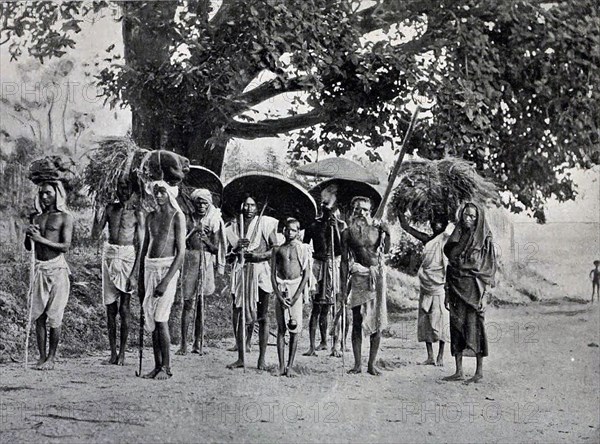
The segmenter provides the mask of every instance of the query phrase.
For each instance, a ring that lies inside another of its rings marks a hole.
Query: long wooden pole
[[[27,322],[26,333],[24,355],[24,367],[26,371],[28,368],[28,357],[29,339],[31,327],[32,320],[33,290],[35,275],[35,242],[30,239],[30,246],[31,250],[30,255],[29,286],[28,291],[28,320]]]
[[[242,339],[241,344],[241,353],[243,366],[243,370],[245,373],[246,369],[245,353],[246,349],[246,309],[245,304],[246,294],[245,271],[245,264],[244,247],[240,251],[240,255],[241,285],[242,289],[241,291],[242,295],[241,310],[241,328],[242,330],[241,335]],[[240,240],[244,235],[244,216],[242,212],[240,215]]]

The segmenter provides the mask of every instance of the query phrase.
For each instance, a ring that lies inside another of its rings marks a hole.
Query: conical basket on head
[[[338,157],[329,158],[313,163],[307,164],[297,168],[297,172],[304,175],[326,178],[331,178],[346,179],[351,181],[364,182],[374,185],[379,185],[379,179],[368,171],[365,167],[349,159]]]
[[[350,212],[350,204],[353,198],[357,196],[361,196],[370,198],[372,202],[372,211],[374,214],[381,202],[382,196],[376,188],[365,182],[340,178],[332,178],[323,181],[314,187],[309,192],[320,205],[321,197],[321,192],[332,185],[337,187],[337,207],[347,216]]]
[[[264,214],[282,221],[289,217],[297,218],[303,228],[315,219],[317,212],[317,207],[315,201],[309,193],[297,183],[283,176],[274,173],[259,171],[251,171],[237,175],[226,182],[223,191],[223,202],[222,209],[225,217],[232,219],[240,213],[241,205],[246,197],[251,197],[255,199],[258,207],[257,212],[260,213],[265,202],[267,203]]]

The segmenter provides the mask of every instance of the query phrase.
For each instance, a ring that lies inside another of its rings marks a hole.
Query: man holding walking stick
[[[268,339],[268,313],[269,297],[273,291],[269,261],[271,257],[272,249],[277,243],[277,228],[279,223],[277,219],[261,214],[257,214],[258,207],[257,202],[253,197],[247,196],[242,200],[240,217],[231,222],[227,229],[227,239],[232,251],[236,256],[231,275],[231,290],[233,297],[233,314],[238,355],[238,359],[226,367],[231,368],[240,368],[245,366],[245,346],[244,341],[246,334],[249,338],[256,321],[259,325],[259,355],[257,369],[266,371],[265,356]],[[243,258],[237,257],[243,252]]]

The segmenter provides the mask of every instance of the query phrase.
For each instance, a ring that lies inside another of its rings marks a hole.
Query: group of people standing
[[[190,193],[193,209],[192,214],[184,214],[178,202],[179,188],[160,180],[147,183],[147,191],[154,195],[156,209],[146,214],[140,209],[139,198],[124,179],[118,183],[117,197],[95,221],[92,233],[97,238],[107,226],[108,236],[103,248],[102,267],[103,300],[107,310],[110,357],[106,363],[124,365],[129,327],[129,308],[131,295],[136,292],[142,297],[144,328],[153,335],[154,369],[143,377],[161,380],[171,378],[169,320],[178,285],[183,299],[180,355],[188,352],[188,330],[191,319],[195,327],[191,353],[202,353],[204,306],[198,300],[215,292],[215,273],[224,273],[226,263],[230,263],[230,291],[232,303],[232,320],[238,358],[228,368],[244,367],[254,325],[258,325],[259,352],[257,369],[266,369],[265,357],[269,333],[268,316],[270,298],[274,295],[277,324],[278,375],[295,376],[293,365],[303,321],[302,308],[312,298],[312,310],[309,323],[309,349],[304,356],[315,356],[317,351],[327,349],[328,321],[332,310],[332,356],[340,356],[349,326],[348,313],[352,315],[352,344],[354,364],[349,373],[362,373],[362,338],[369,335],[370,345],[367,372],[373,375],[381,374],[376,365],[382,332],[387,325],[385,254],[389,251],[391,240],[388,226],[373,219],[373,202],[369,197],[355,196],[344,214],[336,203],[337,188],[332,185],[321,192],[321,214],[305,228],[294,218],[277,219],[264,214],[264,204],[255,196],[243,196],[238,206],[239,214],[226,225],[208,190],[198,188]],[[482,378],[482,364],[487,348],[484,325],[485,292],[493,282],[496,263],[491,235],[482,206],[468,202],[459,212],[456,226],[450,235],[443,220],[432,219],[433,236],[416,231],[401,217],[401,224],[408,232],[426,243],[425,258],[419,273],[421,287],[418,328],[419,340],[427,343],[428,358],[425,364],[442,364],[444,344],[450,340],[452,353],[456,360],[456,373],[447,380],[463,380],[462,354],[470,350],[477,358],[477,371],[470,381],[476,382]],[[36,369],[53,369],[63,312],[69,296],[69,269],[64,257],[71,243],[74,220],[65,207],[66,195],[59,181],[41,184],[36,199],[36,211],[27,230],[26,248],[35,250],[35,276],[32,287],[32,317],[36,322],[37,342],[40,354]],[[440,342],[438,358],[433,360],[432,342]],[[287,363],[284,354],[286,332],[290,337]],[[50,348],[46,352],[46,322],[50,328]],[[117,316],[120,316],[120,340],[117,348]],[[450,336],[446,331],[449,313]],[[317,347],[317,329],[321,337]]]

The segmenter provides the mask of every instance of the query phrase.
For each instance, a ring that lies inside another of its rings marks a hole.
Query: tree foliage
[[[111,105],[130,106],[133,112],[133,135],[137,142],[149,148],[172,148],[220,173],[225,145],[230,138],[262,138],[299,130],[291,149],[296,159],[309,159],[316,148],[342,155],[359,142],[367,146],[367,153],[373,160],[380,158],[377,149],[402,137],[410,119],[410,104],[416,94],[435,101],[429,117],[419,121],[409,150],[434,160],[450,154],[472,161],[483,175],[493,179],[510,197],[506,204],[517,212],[524,206],[543,221],[543,204],[551,195],[561,200],[573,198],[576,190],[565,169],[598,163],[600,79],[600,18],[596,0],[557,0],[551,3],[537,0],[381,0],[366,2],[343,0],[313,0],[282,2],[273,0],[223,0],[216,10],[210,1],[122,2],[124,60],[109,47],[111,65],[98,74],[98,81]],[[3,3],[0,10],[3,24],[0,42],[7,43],[14,58],[26,51],[41,60],[63,55],[74,46],[73,34],[79,32],[82,21],[110,5],[103,2],[27,2]],[[253,112],[253,107],[282,94],[290,101],[286,112],[260,119]]]

